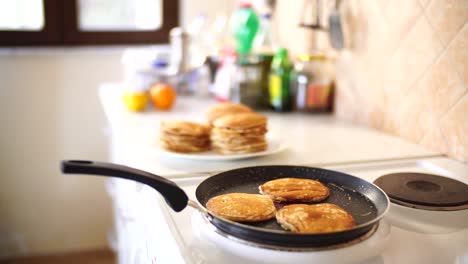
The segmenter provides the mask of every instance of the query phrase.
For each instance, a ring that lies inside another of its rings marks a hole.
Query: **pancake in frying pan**
[[[355,226],[355,221],[352,215],[347,212],[342,208],[336,205],[328,203],[322,203],[320,204],[315,204],[311,205],[305,204],[294,204],[285,206],[276,213],[277,222],[285,229],[297,233],[307,233],[312,234],[334,232],[346,230]]]
[[[220,195],[212,198],[207,202],[206,206],[209,211],[216,215],[233,221],[242,222],[257,222],[267,220],[275,217],[276,209],[273,202],[270,198],[258,194],[236,193],[230,193],[228,194]]]
[[[319,202],[325,200],[329,195],[329,189],[325,185],[318,181],[309,179],[295,178],[282,178],[280,179],[272,180],[265,183],[259,187],[260,193],[270,197],[275,201],[284,202]]]

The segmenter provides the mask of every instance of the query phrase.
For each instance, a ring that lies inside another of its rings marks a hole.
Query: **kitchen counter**
[[[249,159],[233,161],[210,161],[204,162],[170,157],[158,151],[157,140],[160,121],[178,119],[204,122],[204,110],[217,102],[212,99],[191,97],[178,97],[175,107],[169,111],[157,111],[150,106],[143,112],[135,113],[127,111],[121,100],[121,95],[124,88],[123,84],[104,84],[98,89],[103,108],[109,122],[110,148],[111,161],[146,170],[167,177],[175,177],[191,174],[214,172],[246,166],[275,164],[294,165],[327,166],[331,165],[352,163],[441,156],[441,153],[434,152],[399,138],[368,128],[356,125],[340,120],[329,114],[283,113],[263,112],[268,118],[268,132],[267,136],[272,137],[286,146],[286,150],[273,155]]]
[[[150,107],[142,113],[128,112],[121,101],[122,85],[108,84],[100,87],[99,93],[104,110],[109,122],[110,161],[134,167],[170,178],[193,199],[196,186],[204,179],[219,171],[251,165],[283,164],[316,166],[346,172],[370,181],[384,174],[405,171],[433,173],[467,182],[466,165],[454,161],[399,138],[378,131],[339,120],[332,115],[316,115],[300,113],[283,113],[263,112],[268,118],[268,136],[275,138],[288,147],[285,151],[270,156],[234,161],[196,161],[171,157],[160,152],[156,144],[160,121],[180,119],[204,122],[203,110],[216,102],[208,98],[178,97],[176,105],[171,111],[165,112],[155,110]],[[344,248],[339,255],[336,250],[320,253],[310,253],[301,262],[298,254],[263,250],[227,240],[219,240],[211,226],[197,221],[197,215],[191,207],[177,213],[172,212],[158,193],[150,187],[136,182],[120,179],[107,180],[107,189],[114,203],[115,235],[111,243],[118,253],[118,263],[224,263],[254,263],[257,256],[272,263],[286,263],[280,257],[286,255],[289,262],[292,258],[295,263],[321,262],[330,263],[325,257],[334,257],[336,263],[344,263],[348,258],[345,253],[349,251],[353,257],[368,251],[373,257],[367,263],[399,263],[406,261],[413,263],[453,263],[452,259],[463,255],[466,250],[466,229],[452,236],[428,235],[413,233],[395,226],[387,230],[386,236],[360,245],[365,249],[357,252],[352,247]],[[420,254],[432,246],[429,250],[438,254]],[[412,247],[407,245],[425,245],[420,247]]]

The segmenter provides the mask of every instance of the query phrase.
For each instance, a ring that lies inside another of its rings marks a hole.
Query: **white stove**
[[[422,223],[413,220],[401,221],[392,215],[392,209],[373,232],[359,241],[352,242],[344,246],[324,249],[314,249],[295,251],[280,249],[270,249],[231,237],[219,231],[204,218],[201,213],[190,207],[185,208],[182,212],[176,213],[171,210],[160,196],[150,187],[134,184],[138,191],[131,202],[133,212],[133,220],[129,222],[135,227],[131,233],[138,237],[129,240],[134,244],[140,244],[133,250],[119,248],[119,263],[126,263],[370,263],[435,263],[433,264],[446,263],[468,264],[468,227],[468,218],[466,219],[467,225],[456,230],[440,229],[437,234],[422,233]],[[408,160],[329,166],[324,168],[345,172],[372,182],[381,175],[398,172],[415,172],[437,174],[468,183],[468,166],[443,158],[432,158],[419,160]],[[209,175],[192,175],[194,176],[173,180],[184,189],[191,199],[196,200],[194,195],[197,185]],[[122,238],[122,232],[118,231],[119,243]],[[122,256],[121,251],[128,252]],[[133,183],[125,181],[127,185]]]

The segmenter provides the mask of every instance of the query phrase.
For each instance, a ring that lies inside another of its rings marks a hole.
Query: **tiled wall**
[[[341,7],[345,24],[347,49],[339,54],[337,62],[337,82],[338,86],[335,109],[338,116],[400,136],[434,150],[442,152],[468,164],[468,0],[346,0]]]

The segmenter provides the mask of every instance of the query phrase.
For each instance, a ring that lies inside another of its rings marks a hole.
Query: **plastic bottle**
[[[232,19],[232,27],[235,43],[235,48],[237,53],[241,56],[249,54],[251,52],[255,36],[259,28],[259,20],[254,9],[253,8],[251,3],[243,1],[240,5],[239,9],[234,12]]]
[[[292,100],[291,81],[292,67],[290,62],[288,58],[288,53],[286,49],[280,48],[275,55],[272,62],[269,78],[269,92],[270,104],[272,108],[276,111],[288,111],[292,110]]]

